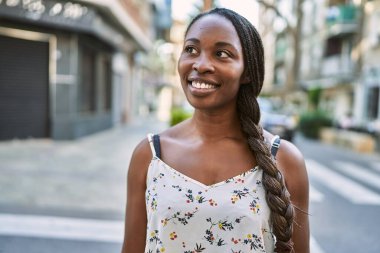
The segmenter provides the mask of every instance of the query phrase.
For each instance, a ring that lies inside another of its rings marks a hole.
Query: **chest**
[[[243,173],[254,167],[256,163],[255,159],[252,153],[245,144],[229,143],[222,143],[224,144],[202,145],[198,144],[182,145],[168,145],[163,148],[162,160],[171,167],[184,174],[206,185],[211,185]]]

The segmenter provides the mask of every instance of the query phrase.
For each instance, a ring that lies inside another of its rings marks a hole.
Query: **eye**
[[[230,56],[229,52],[223,51],[218,51],[216,54],[217,56],[221,58],[225,58],[230,57]]]
[[[197,52],[196,48],[192,46],[186,46],[184,50],[186,53],[191,54],[196,54]]]

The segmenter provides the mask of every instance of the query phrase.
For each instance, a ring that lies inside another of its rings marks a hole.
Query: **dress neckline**
[[[217,187],[234,181],[239,178],[244,178],[249,175],[258,170],[259,166],[259,165],[254,166],[254,167],[235,176],[231,177],[219,182],[209,185],[203,183],[197,180],[192,178],[181,172],[172,167],[158,157],[154,156],[152,159],[152,161],[156,159],[159,162],[167,169],[178,176],[182,177],[182,178],[199,186],[205,189],[209,189]]]

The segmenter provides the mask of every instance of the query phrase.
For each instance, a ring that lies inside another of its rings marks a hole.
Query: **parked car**
[[[283,139],[290,141],[292,141],[296,130],[296,125],[297,125],[295,116],[285,113],[280,110],[275,108],[273,104],[269,99],[265,98],[259,98],[258,100],[261,111],[261,116],[260,123],[263,128],[273,134],[278,135]]]

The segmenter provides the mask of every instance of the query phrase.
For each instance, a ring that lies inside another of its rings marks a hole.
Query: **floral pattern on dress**
[[[269,223],[270,213],[265,197],[265,191],[262,185],[262,170],[256,167],[234,177],[212,185],[207,186],[177,171],[158,158],[154,156],[148,170],[146,196],[147,222],[147,235],[145,253],[158,253],[162,252],[173,253],[215,253],[228,252],[245,253],[264,252],[273,253],[275,240]]]
[[[227,218],[222,220],[220,220],[217,222],[213,222],[211,217],[210,217],[205,220],[210,224],[210,227],[205,231],[206,235],[203,237],[212,245],[221,246],[226,245],[226,243],[220,234],[216,230],[218,229],[222,231],[230,231],[234,229],[235,224],[241,223],[242,217],[237,218],[232,221]]]
[[[178,190],[179,192],[183,192],[183,197],[185,198],[185,202],[188,203],[192,203],[194,202],[200,204],[204,203],[208,203],[211,206],[217,206],[217,202],[211,198],[210,199],[206,199],[206,197],[202,194],[205,194],[201,191],[196,192],[198,193],[193,193],[193,190],[191,189],[186,189],[184,190],[181,186],[177,185],[172,185],[173,188]]]
[[[188,212],[182,213],[178,211],[174,213],[171,217],[160,220],[164,227],[165,226],[167,225],[169,221],[171,221],[175,224],[177,224],[177,221],[179,224],[186,225],[187,225],[190,219],[194,217],[195,214],[198,210],[198,208],[195,208],[195,210],[191,212]]]

